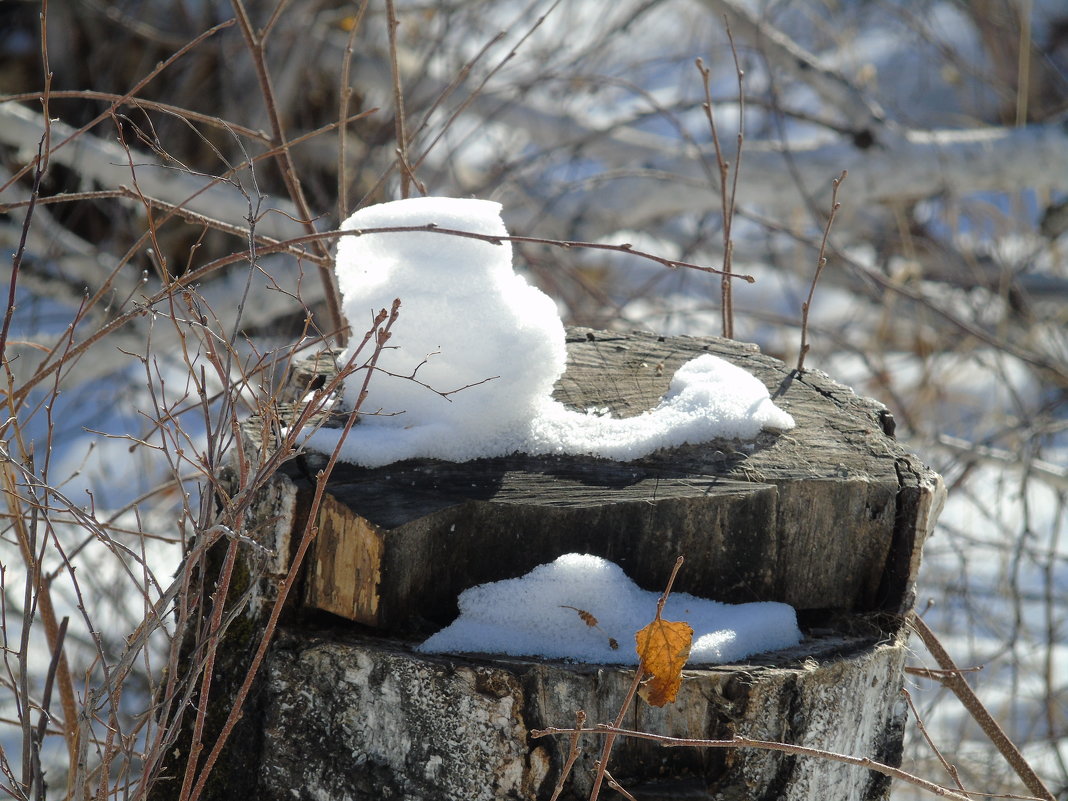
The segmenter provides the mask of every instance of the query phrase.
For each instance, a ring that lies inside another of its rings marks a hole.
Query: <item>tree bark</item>
[[[590,726],[615,719],[634,674],[628,667],[481,655],[423,655],[412,650],[423,635],[453,619],[457,593],[474,583],[514,576],[566,552],[588,550],[619,562],[642,586],[660,589],[678,553],[688,558],[675,588],[726,601],[781,600],[796,604],[805,638],[798,646],[729,665],[689,665],[677,702],[658,709],[637,701],[626,717],[626,727],[677,737],[775,740],[898,764],[906,709],[900,697],[908,639],[903,616],[911,607],[921,545],[934,523],[944,494],[940,479],[895,442],[887,410],[814,371],[798,375],[749,346],[728,340],[568,330],[569,368],[557,386],[557,398],[577,408],[607,407],[618,415],[637,414],[655,404],[677,366],[701,352],[722,356],[759,376],[799,425],[785,434],[764,433],[755,443],[721,442],[671,449],[628,464],[587,458],[508,457],[455,464],[419,459],[371,470],[349,466],[333,474],[306,571],[303,604],[289,612],[269,653],[247,722],[258,744],[239,783],[225,783],[218,798],[242,793],[265,799],[549,799],[568,758],[568,737],[532,739],[531,729],[570,726],[582,709]],[[637,799],[885,799],[890,780],[852,765],[753,749],[662,749],[645,740],[620,738],[608,768]],[[309,482],[319,463],[310,455],[267,493],[266,518],[249,522],[251,532],[277,554],[257,586],[252,617],[269,607],[276,576],[307,520]],[[589,734],[560,797],[575,800],[589,794],[599,742]],[[294,375],[293,396],[300,399],[326,371],[319,362]]]

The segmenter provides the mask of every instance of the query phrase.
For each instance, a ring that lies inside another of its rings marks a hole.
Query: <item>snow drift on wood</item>
[[[518,452],[584,454],[620,460],[636,459],[658,449],[719,438],[753,439],[762,428],[790,429],[794,419],[773,404],[764,385],[747,371],[709,354],[690,361],[675,374],[669,390],[656,408],[634,418],[617,419],[572,411],[550,397],[554,385],[565,370],[565,332],[553,301],[513,271],[510,243],[452,235],[428,229],[348,235],[339,241],[336,270],[346,316],[357,343],[379,309],[389,309],[395,297],[401,300],[400,316],[370,382],[359,420],[342,447],[341,459],[371,467],[417,457],[463,461]],[[344,231],[431,225],[491,237],[508,237],[498,203],[482,200],[424,197],[363,208],[342,224]],[[340,431],[325,428],[309,442],[316,449],[331,451]],[[343,399],[350,410],[355,405],[364,377],[360,370],[346,385]],[[345,351],[342,364],[353,355]]]
[[[523,577],[475,586],[459,595],[460,617],[417,647],[426,653],[471,652],[572,659],[583,662],[613,664],[637,664],[634,635],[654,618],[659,594],[640,589],[617,564],[592,555],[569,554],[537,567]],[[690,664],[729,663],[750,655],[793,646],[801,641],[793,607],[773,602],[732,605],[706,600],[684,593],[672,593],[662,613],[665,620],[685,621],[695,630],[689,660]]]

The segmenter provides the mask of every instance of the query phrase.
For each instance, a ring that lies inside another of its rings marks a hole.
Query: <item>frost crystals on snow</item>
[[[336,267],[345,315],[358,342],[376,311],[401,298],[401,312],[369,385],[359,424],[353,427],[340,453],[343,460],[370,467],[418,457],[460,461],[523,452],[533,454],[585,454],[619,460],[634,460],[660,448],[707,441],[716,437],[753,439],[763,427],[784,430],[795,426],[791,416],[774,405],[764,385],[748,372],[707,353],[680,367],[658,407],[636,417],[621,419],[573,412],[551,398],[552,388],[566,368],[565,332],[553,300],[513,271],[511,246],[427,230],[368,234],[340,238]],[[498,203],[482,200],[425,197],[386,203],[361,209],[341,225],[343,230],[429,225],[490,236],[507,236]],[[336,444],[339,431],[325,428],[314,435],[309,445],[328,452]],[[362,372],[345,387],[345,402],[351,409],[362,382]]]

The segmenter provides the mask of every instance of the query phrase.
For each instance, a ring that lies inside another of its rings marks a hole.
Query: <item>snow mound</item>
[[[660,448],[707,441],[716,437],[752,439],[764,428],[786,430],[795,426],[791,416],[774,405],[762,383],[748,372],[708,353],[680,367],[658,407],[635,418],[617,419],[574,412],[551,398],[552,387],[564,372],[566,357],[564,329],[553,300],[513,271],[511,244],[424,230],[370,233],[340,238],[336,267],[345,313],[357,344],[376,312],[400,298],[401,310],[362,405],[360,422],[351,431],[341,451],[341,459],[372,468],[408,458],[435,458],[458,461],[516,453],[585,454],[620,460],[637,459]],[[499,203],[484,200],[425,197],[385,203],[359,210],[341,225],[343,231],[431,225],[491,237],[507,237]],[[310,447],[330,452],[341,432],[326,428],[311,436]],[[344,401],[349,409],[355,405],[364,374],[344,388]],[[347,349],[340,358],[344,364],[353,353]]]
[[[472,587],[459,595],[460,617],[417,647],[423,653],[472,652],[564,659],[603,664],[638,664],[634,635],[654,618],[659,594],[640,589],[617,564],[592,555],[567,554],[521,577]],[[683,593],[673,593],[664,608],[663,619],[687,622],[695,630],[689,664],[730,663],[754,654],[794,646],[802,640],[793,608],[783,603],[724,604]],[[586,624],[577,610],[594,615],[596,626]]]

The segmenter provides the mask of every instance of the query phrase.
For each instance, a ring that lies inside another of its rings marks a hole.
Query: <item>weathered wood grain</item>
[[[515,455],[456,464],[434,460],[412,460],[371,470],[343,464],[333,474],[328,491],[336,503],[324,507],[305,599],[310,605],[390,631],[423,633],[453,619],[457,594],[473,584],[518,576],[567,552],[593,553],[616,562],[645,589],[660,589],[678,554],[687,558],[676,588],[726,602],[780,600],[803,610],[899,611],[909,606],[914,556],[927,531],[907,509],[921,496],[937,496],[937,478],[891,438],[886,408],[811,370],[800,377],[749,345],[715,338],[661,337],[646,333],[618,334],[571,328],[568,335],[569,367],[556,388],[556,398],[577,409],[607,408],[620,417],[639,414],[656,405],[678,366],[702,353],[713,353],[749,370],[767,385],[778,404],[794,416],[798,428],[784,434],[762,433],[754,443],[725,441],[668,449],[626,464],[588,457]],[[318,456],[309,456],[308,470],[315,472]],[[331,587],[356,581],[360,588]],[[374,565],[358,554],[375,554]]]
[[[285,615],[242,730],[249,736],[231,749],[234,781],[209,798],[459,801],[549,799],[567,757],[567,740],[531,739],[531,728],[572,725],[576,710],[585,709],[590,724],[613,720],[633,674],[627,668],[477,655],[423,655],[411,648],[421,635],[453,619],[457,593],[474,583],[516,576],[567,551],[592,552],[616,561],[645,588],[659,590],[679,553],[687,558],[675,588],[725,601],[780,600],[796,605],[806,638],[795,648],[752,657],[737,665],[689,665],[677,702],[659,710],[638,702],[625,721],[629,727],[682,737],[779,740],[897,764],[906,710],[900,698],[908,640],[903,615],[910,610],[921,545],[933,526],[944,494],[939,477],[897,444],[885,409],[814,371],[798,376],[750,346],[719,340],[577,330],[569,331],[569,367],[556,396],[578,409],[607,406],[617,415],[639,414],[657,403],[677,366],[703,352],[718,354],[758,375],[799,425],[784,435],[764,433],[754,443],[717,442],[662,451],[629,464],[581,457],[512,456],[458,464],[419,459],[373,470],[341,465],[328,483],[329,496],[314,521],[320,532],[305,571],[304,606]],[[755,750],[660,749],[646,741],[620,740],[609,769],[641,801],[883,800],[889,793],[886,777],[839,763]],[[311,479],[323,461],[307,454],[265,488],[264,513],[248,521],[249,531],[266,531],[277,560],[264,575],[252,627],[259,626],[294,536],[306,523]],[[587,797],[598,743],[588,741],[562,796],[568,800]],[[319,382],[317,366],[294,377],[294,403]],[[250,442],[271,429],[249,423]],[[241,651],[225,669],[240,677]],[[365,626],[317,612],[325,609]]]

